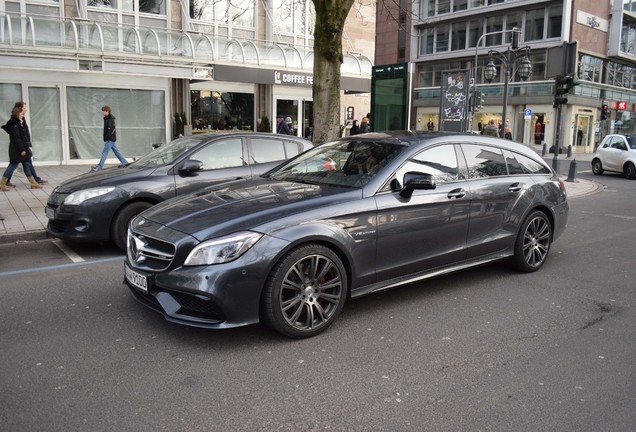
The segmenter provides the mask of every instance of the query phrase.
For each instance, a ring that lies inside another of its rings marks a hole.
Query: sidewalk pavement
[[[47,239],[46,227],[48,222],[44,210],[49,195],[55,187],[65,180],[90,171],[91,165],[66,165],[64,166],[36,166],[38,176],[50,182],[41,189],[30,189],[29,182],[21,171],[16,171],[10,181],[17,186],[12,191],[0,192],[0,213],[5,219],[0,221],[0,244]],[[598,183],[575,178],[575,181],[566,181],[567,176],[561,176],[567,189],[568,198],[574,198],[591,194],[602,188]],[[566,155],[560,155],[559,159],[562,173],[572,160],[577,160],[577,171],[590,169],[591,154],[573,154],[572,158],[566,158]],[[547,154],[543,158],[551,165],[554,154]],[[541,147],[534,146],[535,150],[541,153]]]

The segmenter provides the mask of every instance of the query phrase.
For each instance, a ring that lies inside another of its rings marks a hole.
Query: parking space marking
[[[84,262],[85,260],[71,249],[66,246],[62,241],[58,239],[54,239],[53,242],[70,260],[74,263]]]
[[[630,220],[636,219],[636,217],[632,216],[628,216],[612,214],[605,214],[604,216],[617,218],[621,219],[625,219]]]

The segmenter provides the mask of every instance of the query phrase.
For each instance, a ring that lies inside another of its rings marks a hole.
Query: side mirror
[[[152,148],[155,149],[159,148],[162,144],[160,143],[154,143],[156,144],[152,144]]]
[[[409,172],[404,175],[404,186],[399,193],[399,195],[407,199],[411,197],[414,190],[431,190],[436,188],[436,182],[434,176],[425,173],[413,172]]]
[[[197,171],[199,171],[203,169],[203,162],[196,160],[188,160],[183,163],[183,164],[179,169],[179,173],[184,173],[191,174]]]

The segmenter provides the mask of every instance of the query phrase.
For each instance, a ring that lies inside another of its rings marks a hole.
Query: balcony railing
[[[195,66],[220,63],[278,67],[288,69],[313,70],[313,49],[263,41],[239,39],[194,32],[171,31],[78,19],[60,19],[46,16],[14,15],[0,12],[0,50],[5,53],[34,54],[54,57],[65,56],[90,60],[117,59],[133,63],[156,62]],[[345,75],[370,77],[373,63],[368,57],[347,52],[340,72]]]

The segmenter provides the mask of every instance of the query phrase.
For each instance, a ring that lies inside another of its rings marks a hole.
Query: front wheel
[[[264,323],[280,333],[293,338],[305,338],[317,335],[329,327],[343,308],[347,291],[347,275],[341,260],[332,250],[317,244],[309,244],[295,248],[285,255],[275,266],[264,288],[261,306],[261,317]]]
[[[512,259],[513,265],[519,270],[525,272],[533,272],[537,270],[544,264],[547,259],[551,244],[552,234],[552,228],[550,222],[545,214],[540,211],[533,211],[525,220],[518,234],[514,249],[514,255]]]
[[[126,249],[128,224],[133,217],[152,206],[152,204],[147,202],[133,202],[120,209],[114,218],[111,234],[111,238],[113,242],[119,249],[124,250]]]
[[[626,178],[631,180],[636,179],[636,168],[634,164],[630,162],[627,162],[624,167],[624,174]]]
[[[600,175],[604,172],[601,161],[598,159],[594,159],[592,162],[592,170],[595,175]]]

